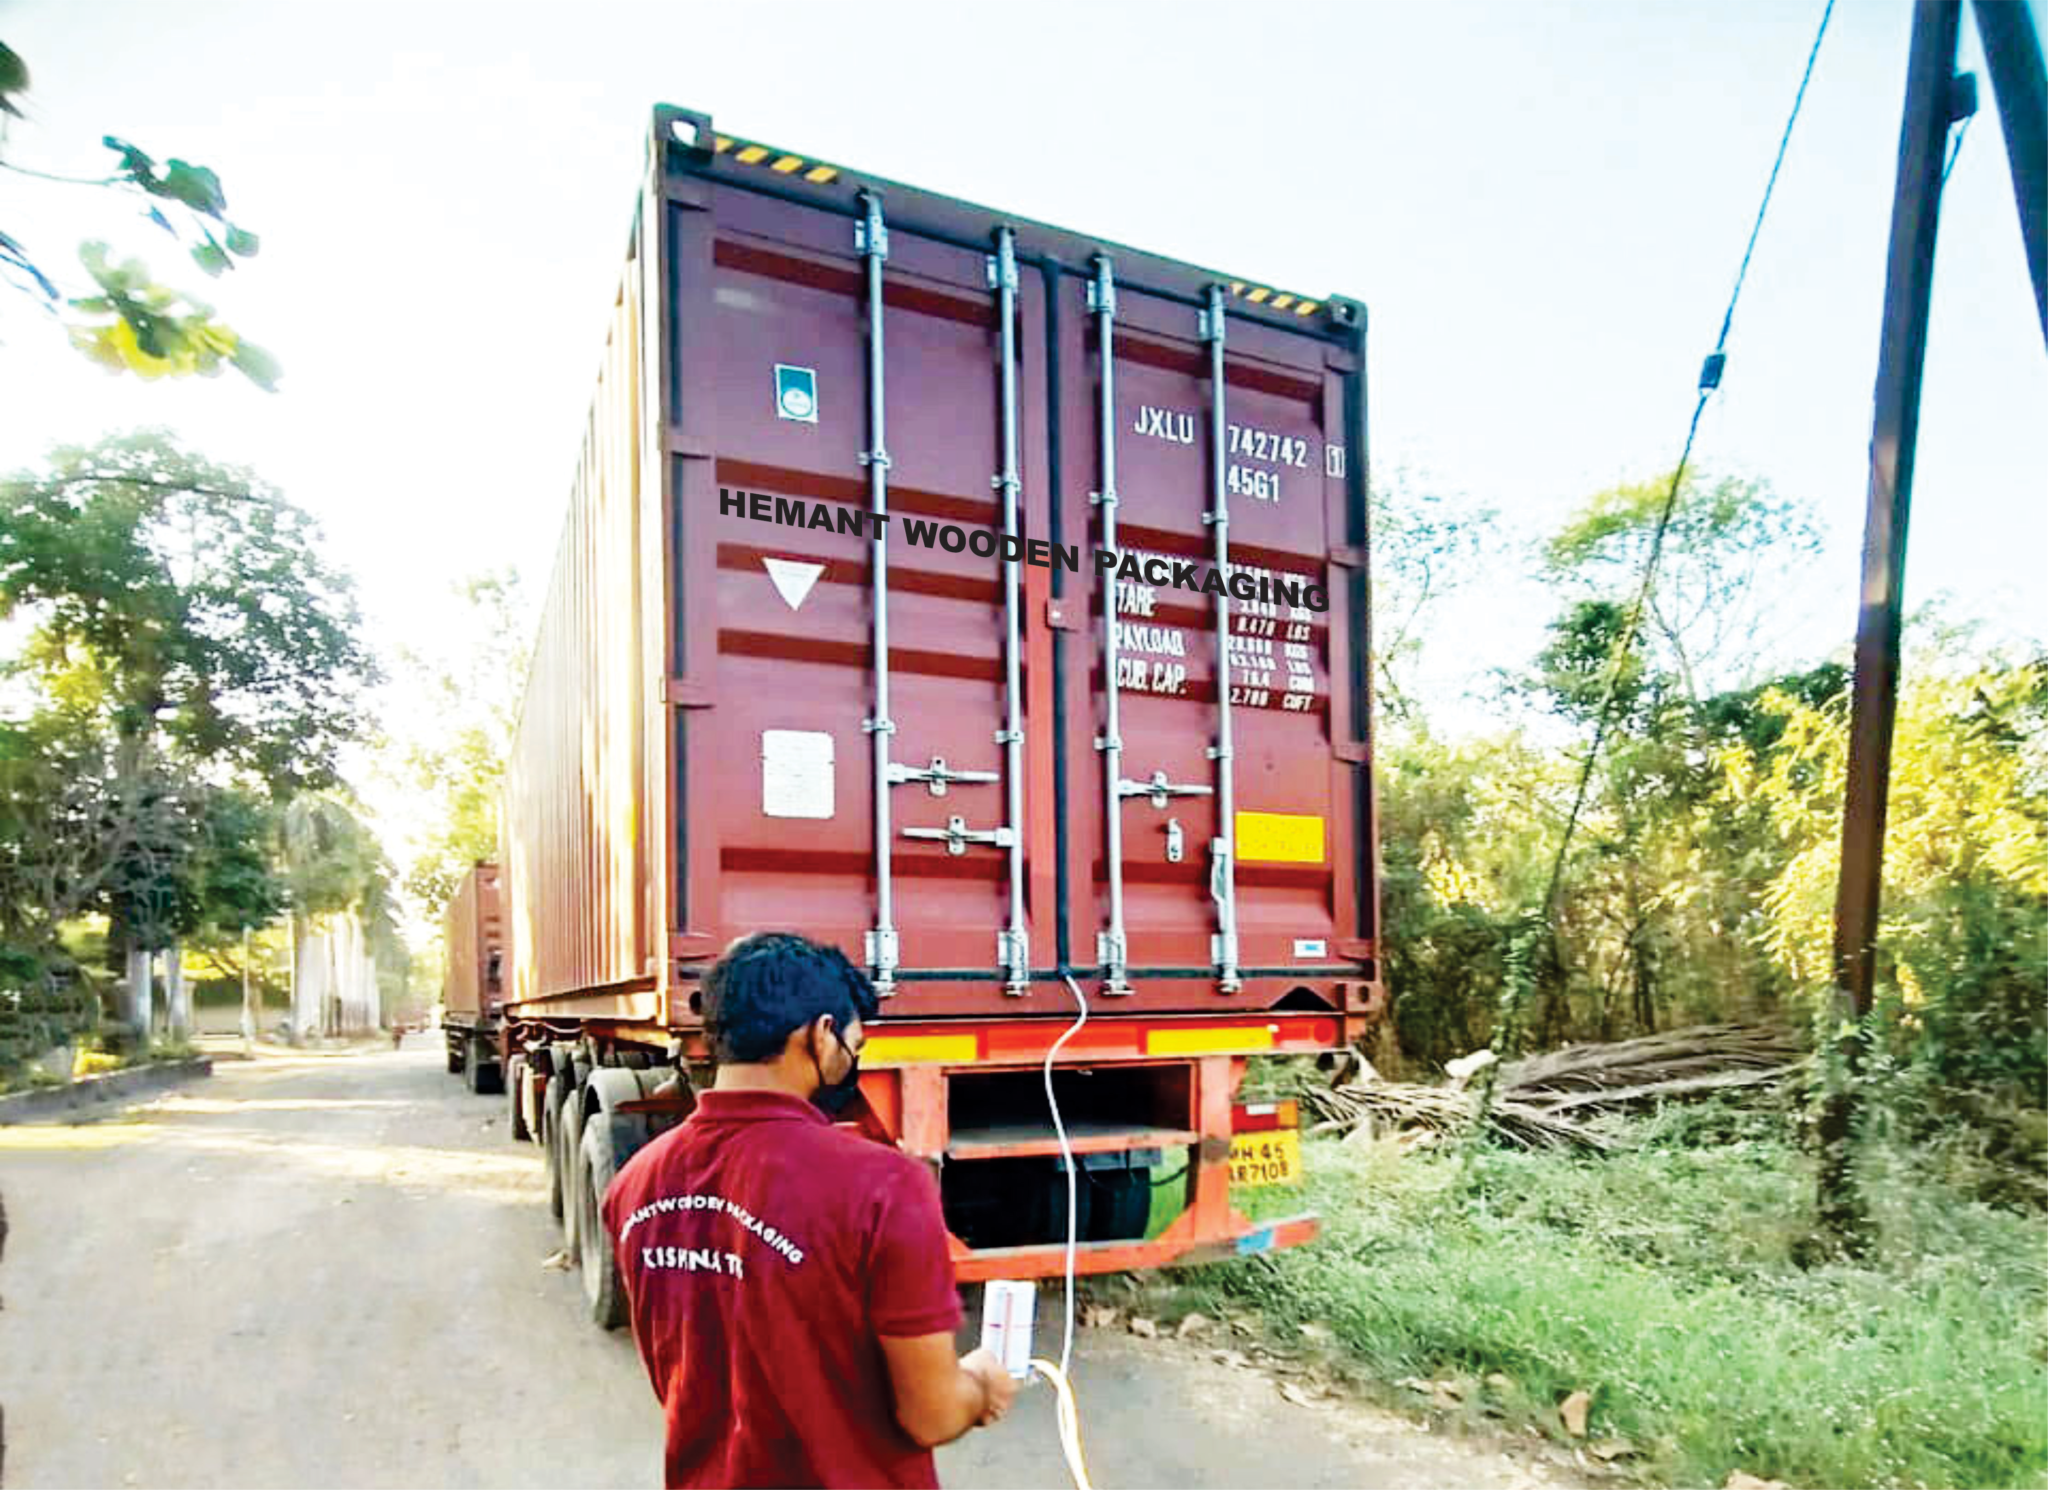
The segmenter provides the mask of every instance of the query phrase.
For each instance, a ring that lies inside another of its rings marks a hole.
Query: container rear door
[[[911,532],[981,534],[1000,526],[998,325],[983,255],[892,233],[883,265],[880,383],[873,377],[868,267],[847,218],[728,188],[712,195],[709,210],[670,208],[676,444],[689,452],[674,467],[680,692],[677,926],[699,959],[752,929],[798,928],[872,962],[879,919],[874,753],[877,722],[886,730],[890,923],[907,998],[965,978],[985,1003],[997,989],[998,937],[1011,923],[1004,756],[1006,626],[1001,562]],[[871,398],[879,393],[885,415],[888,667],[886,717],[873,662],[877,596],[871,521],[877,449]],[[1027,920],[1049,920],[1050,851],[1038,880],[1026,861]],[[1019,401],[1023,448],[1043,448],[1043,400]]]
[[[1111,330],[1119,553],[1138,569],[1104,572],[1102,335],[1075,249],[1016,230],[1021,268],[1007,294],[992,262],[1005,225],[987,217],[988,249],[890,224],[879,262],[863,225],[785,196],[692,181],[665,202],[667,414],[673,747],[672,946],[685,979],[733,937],[762,928],[796,928],[896,973],[892,1016],[1065,1013],[1069,972],[1146,1011],[1345,1006],[1331,980],[1371,978],[1370,812],[1363,736],[1363,492],[1349,447],[1362,433],[1362,373],[1349,337],[1225,315],[1223,418],[1214,415],[1212,357],[1192,294],[1124,284]],[[1215,571],[1219,470],[1231,556],[1222,578],[1315,587],[1327,604],[1218,597],[1170,580]],[[1009,565],[986,547],[1003,526],[1004,473],[1016,475],[1020,537],[1052,546],[1051,562]],[[878,464],[886,502],[886,578],[879,584],[873,518]],[[888,625],[886,701],[875,660],[878,605]],[[1028,978],[1005,977],[1006,934],[1026,953]],[[1007,751],[1012,675],[1023,739]]]
[[[1066,345],[1081,367],[1059,399],[1074,459],[1060,486],[1064,527],[1100,550],[1111,546],[1100,490],[1113,475],[1116,569],[1088,582],[1086,666],[1070,672],[1065,728],[1076,957],[1104,975],[1115,968],[1118,900],[1129,1008],[1342,1007],[1332,980],[1368,978],[1374,908],[1365,717],[1362,451],[1363,372],[1354,349],[1328,334],[1295,334],[1233,311],[1242,303],[1225,294],[1220,412],[1206,310],[1182,296],[1068,278],[1061,301]],[[1218,517],[1227,517],[1228,566],[1218,570]],[[1111,863],[1107,814],[1117,815],[1117,858]],[[1104,304],[1113,361],[1103,377]],[[1112,770],[1104,745],[1112,736],[1122,747]]]

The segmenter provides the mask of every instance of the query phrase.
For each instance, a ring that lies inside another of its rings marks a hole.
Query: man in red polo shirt
[[[956,1358],[952,1342],[961,1317],[936,1183],[925,1166],[893,1149],[834,1127],[830,1116],[856,1091],[863,1020],[877,1009],[872,984],[837,949],[774,932],[738,941],[706,975],[701,1006],[719,1074],[686,1122],[636,1153],[611,1186],[601,1207],[627,1293],[633,1335],[666,1414],[666,1479],[669,1486],[937,1486],[932,1448],[1003,1415],[1017,1386],[986,1349]]]

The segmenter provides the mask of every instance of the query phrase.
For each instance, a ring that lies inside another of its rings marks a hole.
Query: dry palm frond
[[[1575,1046],[1508,1063],[1500,1069],[1485,1125],[1494,1138],[1522,1148],[1572,1148],[1605,1153],[1623,1145],[1619,1137],[1586,1125],[1589,1117],[1655,1103],[1774,1087],[1801,1071],[1806,1063],[1798,1036],[1789,1030],[1720,1024],[1672,1031],[1609,1044]],[[1318,1121],[1310,1132],[1392,1129],[1444,1135],[1469,1129],[1477,1103],[1476,1095],[1462,1089],[1463,1078],[1478,1068],[1469,1058],[1455,1085],[1428,1086],[1377,1080],[1366,1066],[1366,1077],[1305,1096]]]

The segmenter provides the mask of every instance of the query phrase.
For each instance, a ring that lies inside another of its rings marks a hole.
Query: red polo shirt
[[[812,1103],[778,1093],[709,1090],[689,1119],[636,1154],[612,1183],[601,1208],[624,1278],[633,1334],[666,1415],[666,1476],[669,1486],[937,1486],[934,1460],[899,1427],[880,1336],[915,1336],[957,1329],[961,1315],[936,1184],[928,1168],[894,1149],[834,1127]]]

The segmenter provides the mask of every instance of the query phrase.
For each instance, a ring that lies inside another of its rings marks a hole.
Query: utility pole
[[[1852,689],[1841,865],[1836,906],[1834,959],[1837,1023],[1864,1021],[1872,1008],[1875,944],[1879,923],[1888,781],[1899,670],[1903,575],[1940,194],[1950,127],[1975,109],[1974,80],[1955,75],[1961,0],[1916,0],[1896,177],[1875,395],[1868,498]],[[1829,1083],[1821,1116],[1818,1206],[1822,1229],[1841,1247],[1858,1250],[1864,1218],[1850,1165],[1859,1038],[1852,1033],[1838,1039],[1842,1070]]]
[[[2020,0],[1975,0],[1973,12],[1998,106],[2028,264],[2044,339],[2048,344],[2048,137],[2048,84],[2044,84],[2043,56],[2030,5]]]

